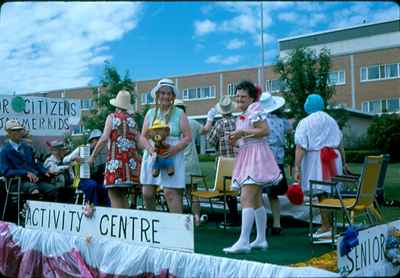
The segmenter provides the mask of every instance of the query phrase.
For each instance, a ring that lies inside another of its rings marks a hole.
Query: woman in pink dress
[[[266,240],[266,212],[262,202],[262,188],[265,186],[272,186],[277,185],[282,177],[278,166],[265,138],[269,134],[269,130],[266,120],[266,114],[258,101],[261,91],[257,89],[253,83],[248,81],[242,81],[236,88],[236,98],[237,108],[243,112],[236,120],[236,130],[230,134],[230,142],[239,146],[239,151],[235,160],[235,164],[233,172],[232,185],[234,189],[241,189],[242,224],[240,238],[233,246],[222,249],[226,253],[247,253],[254,249],[265,249],[269,246]],[[257,238],[250,244],[250,236],[254,220],[256,221]]]

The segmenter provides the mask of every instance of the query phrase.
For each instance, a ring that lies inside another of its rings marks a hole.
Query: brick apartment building
[[[367,116],[375,113],[390,112],[400,112],[400,20],[392,20],[383,22],[361,25],[286,38],[278,40],[280,57],[284,58],[296,47],[303,46],[313,49],[318,52],[323,47],[330,49],[332,62],[330,76],[330,83],[335,86],[336,93],[332,100],[333,104],[340,104],[357,114]],[[205,122],[207,110],[217,103],[221,96],[226,95],[233,96],[235,85],[241,80],[247,79],[259,84],[261,79],[261,68],[253,68],[168,77],[175,81],[182,94],[187,107],[188,116]],[[93,90],[85,86],[83,88],[63,89],[42,93],[29,94],[51,97],[65,97],[81,99],[81,109],[91,109],[95,104],[91,99]],[[154,87],[158,80],[136,80],[136,108],[139,112],[144,105],[154,103],[149,91]],[[280,94],[282,87],[278,74],[273,71],[273,65],[267,65],[264,70],[265,89],[274,94]],[[159,76],[163,78],[167,76]]]

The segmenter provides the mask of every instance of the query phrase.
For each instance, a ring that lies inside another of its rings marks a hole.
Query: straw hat
[[[155,120],[151,127],[150,126],[149,130],[155,129],[166,128],[168,127],[169,129],[169,126],[163,121],[159,120]]]
[[[273,96],[269,93],[267,92],[263,92],[261,95],[260,99],[261,105],[265,112],[268,113],[272,112],[280,108],[285,104],[285,100],[283,97],[277,96]]]
[[[235,108],[234,105],[233,100],[232,102],[231,97],[227,96],[223,96],[216,105],[216,108],[218,112],[224,115],[225,114],[229,114],[233,112]]]
[[[128,91],[124,90],[120,90],[122,91],[119,91],[116,97],[117,98],[110,99],[110,104],[114,106],[115,107],[126,110],[128,113],[132,113],[134,110],[133,106],[131,103],[131,95]]]
[[[68,149],[68,147],[64,141],[60,140],[54,140],[49,143],[50,148],[55,150]]]
[[[9,120],[8,120],[5,125],[5,129],[8,130],[20,130],[25,129],[17,120],[13,119]]]
[[[161,87],[166,86],[171,88],[176,98],[180,98],[181,97],[180,93],[175,84],[172,80],[166,78],[159,80],[156,86],[151,90],[151,95],[154,99],[156,97],[156,93]]]

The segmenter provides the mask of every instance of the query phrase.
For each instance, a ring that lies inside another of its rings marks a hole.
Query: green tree
[[[91,130],[96,128],[102,130],[103,130],[105,121],[108,114],[112,113],[116,109],[110,103],[110,99],[115,98],[119,91],[123,89],[133,93],[135,85],[133,81],[129,78],[129,74],[127,71],[122,79],[115,67],[110,64],[111,63],[106,62],[105,65],[103,75],[100,81],[100,92],[99,94],[97,88],[93,88],[93,98],[96,104],[96,107],[90,111],[88,115],[83,117],[83,125],[85,130]],[[143,117],[139,113],[135,113],[134,118],[140,122]],[[133,94],[132,93],[132,105],[136,102]]]
[[[317,56],[311,49],[302,47],[294,50],[290,54],[286,59],[280,59],[274,67],[275,72],[279,73],[281,82],[286,85],[286,89],[282,92],[285,97],[286,102],[289,109],[288,116],[295,118],[296,123],[302,118],[306,117],[303,106],[308,94],[316,92],[321,95],[325,102],[328,103],[328,100],[332,97],[335,92],[334,86],[329,86],[328,81],[330,66],[331,63],[329,50],[323,48]]]
[[[392,161],[400,161],[400,150],[399,146],[400,142],[400,115],[396,114],[383,114],[374,118],[371,124],[368,128],[367,135],[368,141],[371,146],[377,149],[382,153],[386,153],[390,154]]]

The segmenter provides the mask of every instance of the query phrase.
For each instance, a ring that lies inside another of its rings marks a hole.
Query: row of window
[[[370,65],[366,67],[362,67],[360,68],[361,76],[361,81],[370,81],[383,80],[399,78],[400,76],[400,63],[394,63],[392,64],[388,64]]]
[[[95,102],[94,100],[89,98],[90,99],[81,99],[81,109],[91,109],[95,107]]]
[[[361,82],[400,78],[400,63],[396,63],[392,64],[372,65],[360,68]],[[215,98],[216,92],[215,86],[211,85],[207,86],[194,88],[187,88],[183,90],[183,96],[184,100],[201,100]],[[330,71],[328,79],[328,84],[331,86],[346,85],[345,70],[338,70],[336,71]],[[287,85],[280,79],[275,79],[271,80],[266,80],[266,92],[275,93],[287,90]],[[235,88],[239,81],[228,83],[227,89],[227,93],[230,97],[235,95]],[[151,104],[155,102],[148,91],[147,93],[142,94],[142,104]]]
[[[211,85],[209,86],[200,87],[194,88],[187,88],[183,90],[183,99],[186,100],[200,100],[211,99],[216,97],[216,90],[215,86]],[[154,104],[154,98],[152,97],[150,92],[146,92],[141,95],[141,102],[143,105],[146,104]]]
[[[362,102],[362,111],[365,112],[374,113],[395,112],[399,112],[400,110],[400,99],[398,98],[391,98],[389,99],[384,99],[378,100],[366,101]]]

